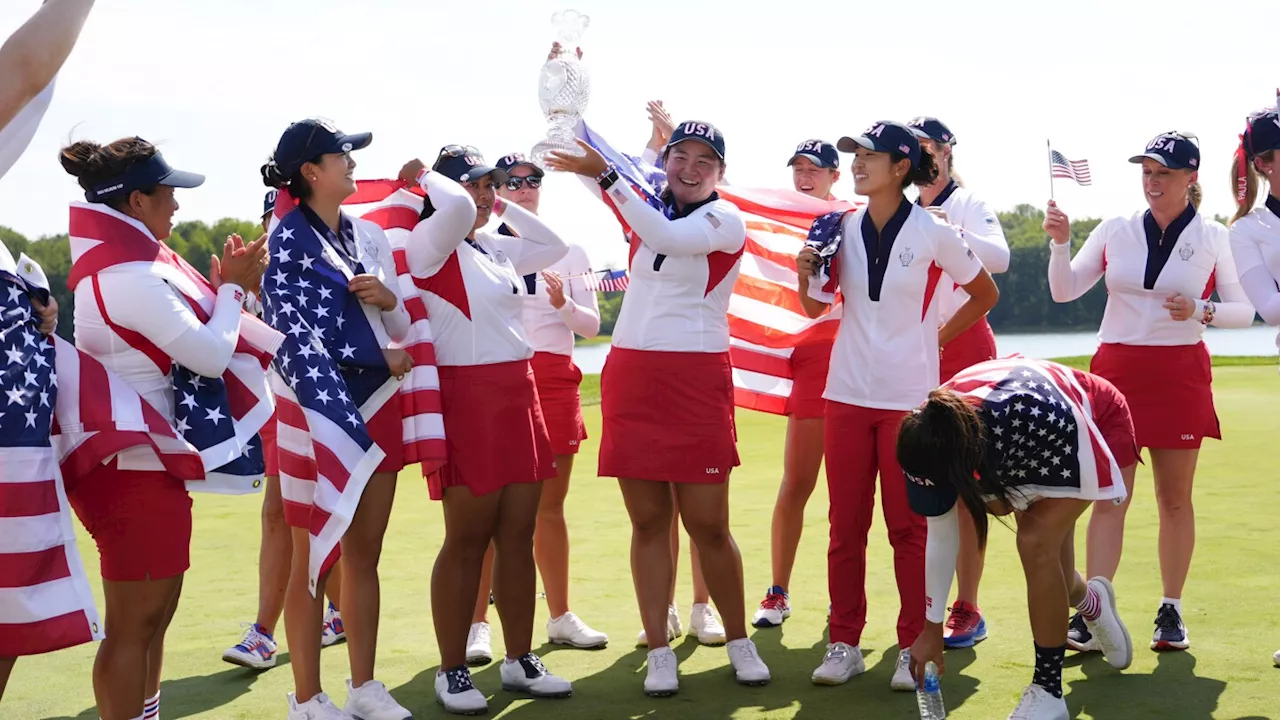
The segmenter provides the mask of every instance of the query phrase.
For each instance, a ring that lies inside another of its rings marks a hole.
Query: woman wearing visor
[[[1213,401],[1210,355],[1202,339],[1206,327],[1243,328],[1252,324],[1255,312],[1239,282],[1226,227],[1198,212],[1200,151],[1192,135],[1172,132],[1159,135],[1129,161],[1142,166],[1141,182],[1148,208],[1126,216],[1107,219],[1095,228],[1073,259],[1070,250],[1070,220],[1051,200],[1043,227],[1052,238],[1048,277],[1053,300],[1067,303],[1081,296],[1101,280],[1105,280],[1108,297],[1099,333],[1100,345],[1091,362],[1090,371],[1112,382],[1126,397],[1132,412],[1138,447],[1150,449],[1159,517],[1159,558],[1164,596],[1156,613],[1152,650],[1186,650],[1191,644],[1182,616],[1181,599],[1195,545],[1195,521],[1192,490],[1200,446],[1205,437],[1222,437]],[[1089,523],[1086,567],[1091,576],[1114,578],[1121,556],[1127,502],[1118,505],[1099,504]],[[1074,650],[1094,650],[1087,627],[1075,617],[1069,639]],[[1134,476],[1130,471],[1124,480],[1131,500]],[[1216,289],[1220,302],[1211,300]]]
[[[976,531],[978,548],[985,548],[989,526],[988,514],[999,516],[1015,513],[1018,550],[1025,575],[1035,654],[1034,676],[1009,720],[1066,720],[1071,716],[1062,695],[1062,669],[1066,648],[1068,605],[1076,607],[1113,668],[1124,670],[1132,660],[1132,642],[1118,615],[1114,588],[1105,577],[1083,581],[1074,562],[1074,522],[1089,507],[1124,502],[1126,490],[1116,458],[1124,458],[1130,473],[1136,454],[1133,427],[1125,398],[1105,379],[1050,362],[1015,358],[980,363],[960,372],[904,418],[894,450],[906,476],[905,491],[912,511],[929,519],[925,559],[926,625],[911,648],[912,674],[922,684],[926,662],[933,662],[944,673],[943,617],[960,543],[960,504],[966,505]]]

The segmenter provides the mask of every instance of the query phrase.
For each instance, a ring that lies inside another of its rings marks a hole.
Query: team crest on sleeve
[[[1184,261],[1189,261],[1194,254],[1194,250],[1189,243],[1184,242],[1181,246],[1178,251],[1180,258]]]
[[[899,256],[899,259],[903,267],[909,267],[915,257],[910,247],[903,249]]]

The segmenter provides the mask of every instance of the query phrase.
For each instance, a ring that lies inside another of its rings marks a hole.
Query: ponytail
[[[1242,146],[1237,149],[1232,166],[1232,187],[1237,205],[1236,211],[1228,223],[1230,225],[1251,212],[1257,200],[1263,178],[1255,164],[1256,158],[1260,158],[1269,163],[1275,161],[1275,151],[1271,150],[1261,153],[1253,159],[1247,159],[1242,140]]]
[[[903,180],[902,188],[906,189],[910,184],[922,187],[933,184],[939,176],[939,168],[935,155],[921,147],[920,159],[917,164],[911,168]],[[906,157],[894,152],[890,158],[895,162]]]
[[[1188,200],[1192,207],[1198,211],[1202,200],[1203,192],[1200,183],[1197,181],[1191,184],[1188,188],[1187,193]]]
[[[988,453],[988,436],[986,424],[975,405],[953,391],[939,388],[931,391],[926,402],[904,418],[899,433],[896,451],[900,466],[911,475],[951,485],[973,518],[980,548],[985,548],[989,525],[986,496],[993,495],[1008,504],[1012,496],[999,480],[996,471],[997,459]]]

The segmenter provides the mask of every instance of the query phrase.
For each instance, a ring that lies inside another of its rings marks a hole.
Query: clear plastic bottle
[[[936,665],[929,661],[926,665],[923,687],[917,687],[917,697],[921,720],[944,720],[946,716]]]

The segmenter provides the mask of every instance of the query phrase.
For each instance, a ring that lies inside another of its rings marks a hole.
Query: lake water
[[[1003,355],[1017,353],[1028,357],[1040,359],[1093,354],[1098,344],[1096,332],[1061,333],[997,334],[998,354]],[[1210,327],[1205,334],[1205,341],[1212,355],[1229,356],[1277,356],[1277,329],[1272,327],[1256,325],[1246,329],[1225,330]],[[595,374],[601,371],[610,348],[607,344],[575,347],[575,363],[587,374]]]

